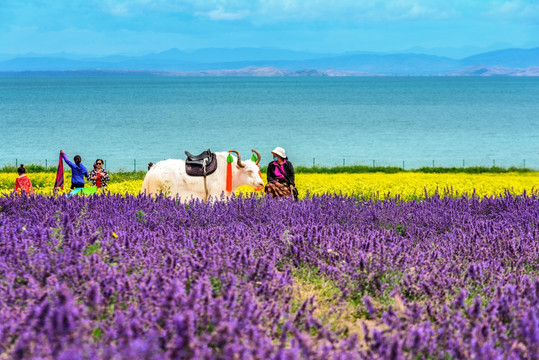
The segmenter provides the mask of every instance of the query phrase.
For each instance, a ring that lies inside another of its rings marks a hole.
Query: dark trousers
[[[71,185],[71,189],[80,188],[84,188],[84,184],[78,184],[72,183]]]

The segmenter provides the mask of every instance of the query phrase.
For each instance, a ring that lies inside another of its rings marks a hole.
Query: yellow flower
[[[398,196],[403,200],[408,200],[425,198],[426,195],[431,196],[437,193],[442,197],[447,196],[475,195],[482,196],[504,195],[506,191],[512,194],[522,194],[525,190],[527,194],[539,192],[539,172],[527,173],[494,173],[472,174],[461,173],[455,174],[432,174],[407,172],[393,174],[377,173],[353,174],[296,174],[296,185],[301,199],[308,195],[338,194],[361,197],[378,200],[388,197],[393,198]],[[241,187],[237,193],[252,193],[252,189],[248,187]]]
[[[388,197],[393,198],[397,196],[404,200],[420,199],[437,193],[441,196],[458,196],[475,194],[480,197],[504,195],[506,191],[512,194],[533,193],[539,193],[539,172],[522,173],[444,174],[432,174],[407,172],[393,174],[377,173],[355,174],[296,174],[296,184],[299,191],[299,197],[303,198],[308,195],[338,194],[361,197],[378,200]],[[52,187],[55,179],[55,173],[37,173],[28,175],[32,182],[36,194],[53,195]],[[102,191],[123,195],[127,194],[136,195],[140,194],[143,180],[131,180],[119,182],[109,182],[108,187]],[[0,173],[0,194],[9,193],[13,190],[15,181],[18,175],[14,173]],[[248,196],[255,194],[261,194],[250,187],[245,186],[238,189],[236,193]],[[69,173],[64,180],[67,185],[71,182]],[[64,191],[59,191],[59,196],[70,191],[67,186]]]

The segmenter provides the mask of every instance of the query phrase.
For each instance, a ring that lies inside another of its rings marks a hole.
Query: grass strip
[[[336,174],[345,173],[349,174],[372,173],[381,173],[390,174],[411,172],[428,173],[464,173],[471,174],[494,173],[529,173],[538,171],[530,168],[512,166],[507,168],[495,166],[489,167],[481,166],[459,167],[422,167],[414,169],[403,169],[402,167],[384,166],[351,165],[347,166],[335,166],[331,167],[315,166],[310,167],[302,166],[296,166],[294,171],[298,174]],[[143,180],[146,173],[145,169],[137,171],[109,171],[110,174],[114,174],[115,178],[121,181],[136,180]],[[40,164],[27,164],[25,167],[28,173],[55,173],[57,170],[56,166],[50,166],[46,167]],[[0,173],[17,173],[17,167],[13,165],[5,165],[0,168]],[[264,175],[267,170],[267,166],[262,166],[261,171]],[[70,172],[69,167],[64,170]]]

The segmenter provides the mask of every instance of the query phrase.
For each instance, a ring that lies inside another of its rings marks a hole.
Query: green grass
[[[535,170],[528,168],[518,167],[512,166],[508,168],[493,166],[491,167],[477,166],[461,168],[463,167],[421,167],[413,171],[427,173],[468,173],[472,174],[487,173],[502,173],[515,172],[522,173],[535,172]]]
[[[118,172],[111,172],[109,173],[114,175],[114,181],[120,182],[124,181],[139,180],[143,180],[147,172],[148,171],[144,171],[140,170],[142,171],[134,171],[124,172],[126,171]]]
[[[295,166],[295,173],[309,174],[314,173],[330,174],[347,173],[351,174],[362,173],[382,173],[391,174],[403,172],[442,173],[466,173],[470,174],[491,173],[502,173],[515,172],[522,173],[535,172],[536,170],[528,168],[511,166],[507,168],[495,166],[489,167],[481,166],[459,167],[422,167],[414,169],[404,169],[401,167],[389,166],[348,165],[350,166],[335,166],[331,167],[317,166],[308,167],[306,166]],[[143,180],[146,173],[145,169],[137,171],[111,171],[116,181]],[[50,166],[46,167],[41,164],[29,164],[24,166],[26,167],[27,173],[56,172],[56,166]],[[17,168],[13,165],[5,165],[0,168],[0,173],[17,173]],[[261,171],[264,175],[267,170],[267,166],[262,166]],[[68,166],[64,171],[70,172]]]
[[[335,166],[331,167],[315,166],[310,167],[302,166],[295,166],[295,173],[322,173],[326,174],[349,173],[382,173],[391,174],[405,172],[439,173],[467,173],[471,174],[490,173],[501,173],[516,172],[521,173],[534,172],[535,170],[528,168],[517,167],[513,166],[508,168],[494,166],[490,167],[481,166],[459,167],[423,167],[412,169],[403,169],[402,167],[390,166],[379,166],[357,165],[352,165],[348,166]],[[266,167],[261,168],[262,173],[265,173]]]
[[[54,174],[57,170],[57,166],[49,166],[45,167],[45,165],[39,164],[26,164],[24,165],[28,173],[45,172],[54,172]],[[8,164],[0,168],[0,173],[16,173],[18,167],[14,165],[10,164]]]
[[[302,166],[295,166],[295,173],[322,173],[326,174],[347,173],[371,173],[380,172],[389,174],[402,172],[404,171],[401,167],[385,166],[375,166],[375,167],[364,165],[337,166],[329,167],[319,166],[315,165],[310,167]]]

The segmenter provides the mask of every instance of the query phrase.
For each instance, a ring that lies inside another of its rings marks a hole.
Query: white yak
[[[189,200],[195,198],[205,200],[210,197],[214,200],[219,199],[224,194],[225,197],[229,197],[241,186],[248,185],[256,189],[265,186],[259,172],[258,164],[260,160],[260,155],[256,150],[252,150],[257,154],[257,162],[249,160],[245,161],[241,161],[241,155],[236,151],[230,151],[237,154],[237,158],[233,156],[232,171],[232,191],[227,193],[226,188],[227,158],[229,152],[216,152],[217,168],[214,172],[206,177],[206,186],[205,188],[203,176],[193,176],[187,175],[185,167],[185,160],[179,159],[170,159],[161,161],[152,166],[146,174],[142,187],[142,192],[151,195],[155,195],[162,194],[166,196],[177,197],[183,200]]]

